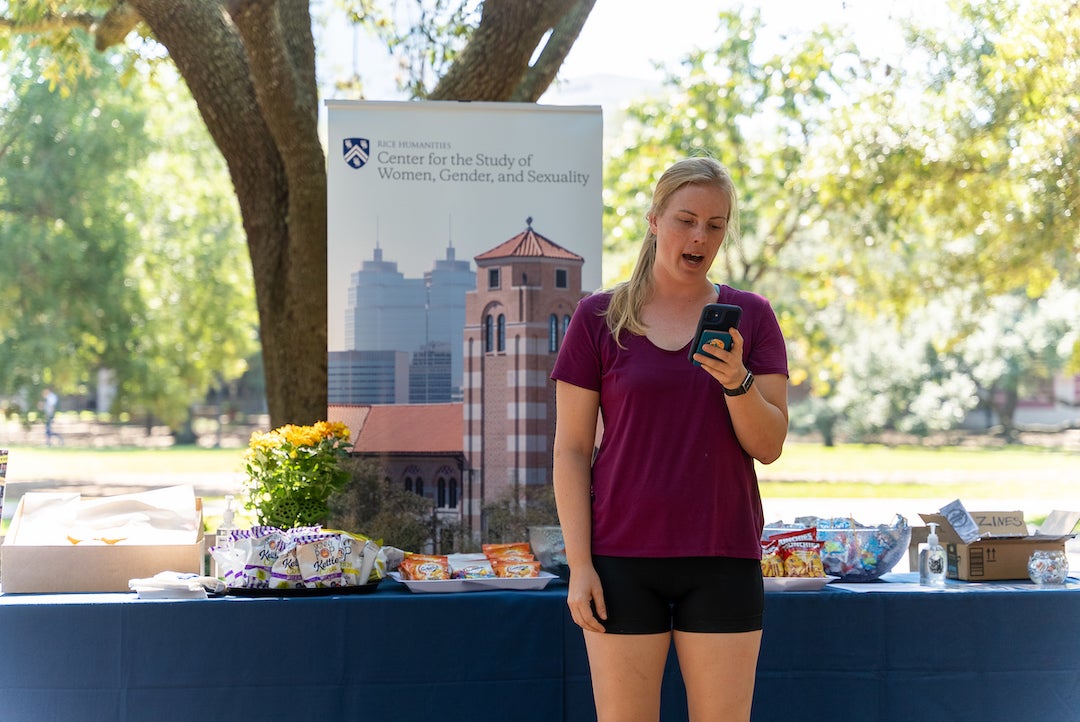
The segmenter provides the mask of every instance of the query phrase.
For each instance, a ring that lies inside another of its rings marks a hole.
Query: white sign
[[[365,262],[393,263],[406,279],[421,279],[452,248],[457,261],[467,261],[475,272],[474,256],[492,249],[531,227],[537,234],[583,257],[583,291],[593,291],[602,285],[602,114],[599,106],[545,106],[521,103],[401,102],[328,100],[328,351],[346,351],[346,314],[351,278]]]

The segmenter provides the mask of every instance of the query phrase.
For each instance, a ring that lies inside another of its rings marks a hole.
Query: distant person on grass
[[[47,446],[51,446],[54,438],[61,444],[63,443],[62,437],[53,431],[53,424],[59,401],[57,394],[49,387],[45,387],[42,392],[42,401],[41,403],[45,421],[45,433]]]

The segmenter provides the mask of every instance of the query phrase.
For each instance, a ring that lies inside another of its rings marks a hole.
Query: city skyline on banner
[[[461,400],[463,373],[463,344],[466,324],[479,324],[479,320],[466,318],[467,295],[490,288],[490,278],[480,276],[473,263],[457,258],[455,247],[444,248],[444,257],[431,259],[429,269],[420,277],[406,277],[399,269],[396,260],[377,248],[350,277],[347,306],[339,322],[344,325],[345,349],[328,351],[330,404],[436,403]],[[560,259],[568,259],[560,245],[527,226],[523,232],[481,254],[490,261],[490,253],[508,252],[507,259],[542,258],[553,252],[555,256],[549,258],[556,285],[568,281],[569,266],[587,264],[584,258],[564,266]],[[544,278],[525,272],[521,278],[505,277],[505,287],[535,290],[544,286]]]

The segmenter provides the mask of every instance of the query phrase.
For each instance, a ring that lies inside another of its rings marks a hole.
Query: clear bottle
[[[919,554],[919,566],[920,584],[924,586],[939,587],[945,587],[947,568],[947,559],[945,550],[940,543],[936,532],[938,524],[932,522],[928,524],[930,528],[926,544]]]
[[[234,495],[226,495],[222,521],[215,534],[215,550],[221,553],[226,553],[232,548],[233,540],[230,532],[235,529],[235,513],[233,507]],[[213,554],[213,577],[223,579],[225,571],[218,563]]]

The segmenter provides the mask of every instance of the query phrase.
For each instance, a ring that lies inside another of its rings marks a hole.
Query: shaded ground
[[[208,500],[240,493],[243,477],[241,472],[210,472],[165,468],[149,473],[126,473],[105,469],[73,468],[28,470],[10,462],[4,498],[3,518],[9,520],[23,494],[30,491],[67,492],[90,496],[112,496],[189,483],[198,497]],[[146,449],[167,448],[175,444],[168,427],[156,426],[149,429],[143,426],[100,423],[58,414],[53,430],[63,439],[64,446],[84,448],[102,448],[133,447]],[[15,446],[45,446],[44,427],[39,423],[26,427],[16,421],[8,420],[0,423],[0,449]],[[200,446],[242,449],[246,445],[255,425],[223,427],[219,434],[216,426],[210,425],[200,440]],[[218,502],[210,501],[204,506],[206,516],[219,514]]]
[[[146,448],[161,448],[173,446],[175,441],[171,431],[167,426],[109,423],[96,421],[70,414],[58,414],[53,425],[54,433],[58,434],[64,445],[89,448],[131,447]],[[208,420],[200,420],[196,427],[199,445],[207,447],[240,448],[245,447],[253,430],[267,430],[268,418],[255,418],[246,424],[221,424]],[[26,425],[17,420],[6,419],[0,422],[0,447],[15,446],[46,446],[44,423],[39,422]]]

